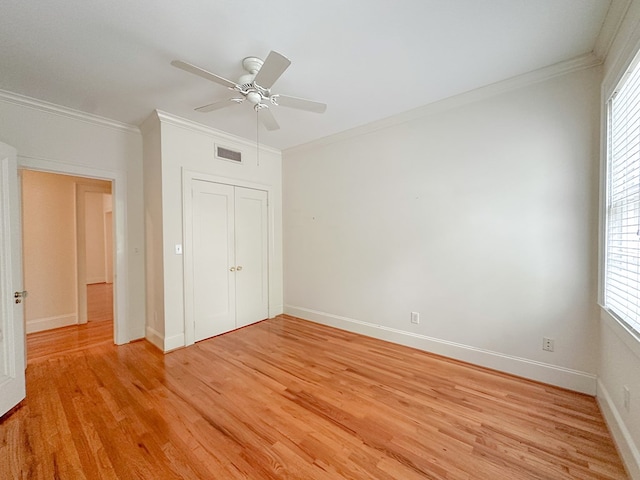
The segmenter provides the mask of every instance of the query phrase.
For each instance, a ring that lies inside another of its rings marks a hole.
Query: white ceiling
[[[172,60],[181,59],[235,81],[242,72],[241,60],[249,55],[264,58],[273,49],[290,58],[292,63],[271,91],[326,102],[329,108],[323,115],[273,106],[281,130],[270,133],[260,126],[260,142],[281,149],[287,148],[415,108],[441,99],[594,51],[611,0],[138,0],[63,0],[0,0],[0,89],[138,126],[155,108],[249,139],[256,139],[256,115],[248,104],[208,113],[193,112],[194,108],[229,96],[230,90],[170,66]]]

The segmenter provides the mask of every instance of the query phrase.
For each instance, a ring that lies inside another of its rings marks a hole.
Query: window
[[[625,76],[608,103],[607,162],[606,185],[606,221],[604,291],[604,305],[611,313],[640,334],[640,66],[636,63]]]

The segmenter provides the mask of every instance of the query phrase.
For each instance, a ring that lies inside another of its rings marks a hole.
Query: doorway
[[[113,212],[112,181],[22,169],[23,264],[24,268],[24,285],[29,294],[25,307],[25,332],[30,335],[28,345],[35,344],[38,348],[28,350],[28,357],[79,347],[72,341],[81,329],[84,344],[96,336],[98,342],[114,343],[113,258]],[[48,331],[65,328],[68,340],[47,347]],[[102,322],[99,327],[92,322]]]

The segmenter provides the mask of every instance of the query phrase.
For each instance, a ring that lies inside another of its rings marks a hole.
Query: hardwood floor
[[[27,400],[0,424],[0,478],[45,479],[57,478],[76,479],[384,479],[622,479],[627,477],[595,401],[591,397],[481,369],[414,350],[289,317],[281,316],[164,355],[144,340],[118,347],[108,344],[30,361],[27,371]]]
[[[113,284],[102,283],[100,284],[92,284],[87,286],[87,314],[88,322],[84,324],[71,326],[29,334],[27,338],[27,364],[42,360],[66,355],[92,348],[96,346],[113,344]]]
[[[88,321],[113,321],[113,283],[97,283],[87,285],[87,315]]]

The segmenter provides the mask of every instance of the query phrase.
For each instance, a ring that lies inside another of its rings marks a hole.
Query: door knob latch
[[[18,291],[14,292],[14,295],[15,303],[18,304],[22,302],[22,299],[27,297],[28,292],[26,290],[24,291]]]

